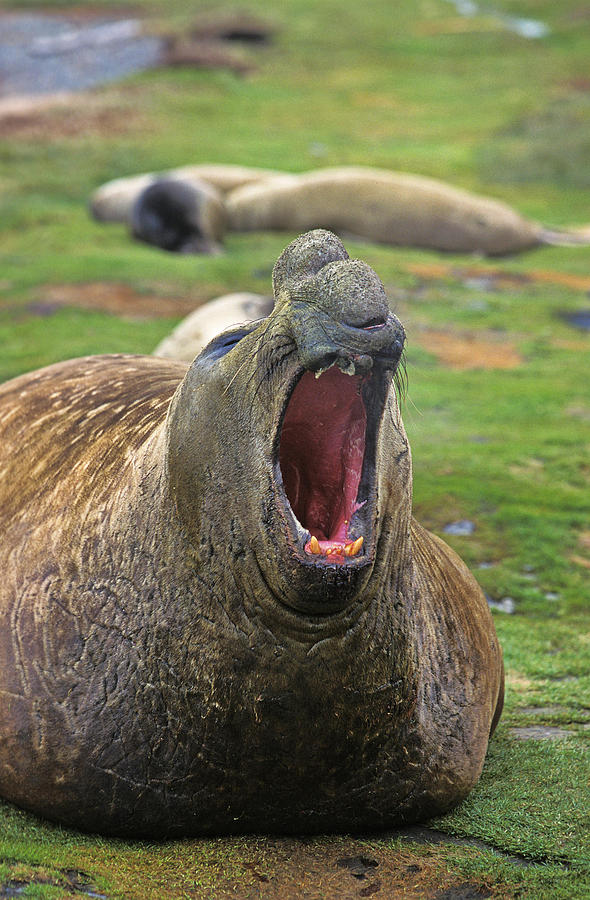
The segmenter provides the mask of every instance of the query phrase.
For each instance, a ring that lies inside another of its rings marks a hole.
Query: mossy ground
[[[85,836],[54,827],[5,805],[0,816],[0,896],[63,897],[103,894],[111,898],[253,897],[461,897],[586,898],[590,893],[590,630],[588,626],[590,563],[590,393],[588,385],[589,334],[568,324],[564,314],[589,308],[589,249],[550,247],[495,261],[349,243],[349,250],[377,268],[407,329],[409,386],[404,415],[414,457],[416,516],[438,532],[455,519],[470,519],[476,526],[471,536],[448,536],[494,601],[513,598],[515,614],[494,613],[507,667],[507,706],[478,787],[456,812],[430,825],[442,832],[484,842],[422,844],[407,836],[337,837],[297,840],[252,837],[146,845]],[[279,25],[274,44],[250,51],[258,68],[243,79],[227,71],[161,70],[91,92],[80,105],[1,122],[0,162],[2,233],[0,284],[0,379],[61,359],[96,352],[150,352],[189,306],[235,288],[269,292],[272,263],[293,235],[230,235],[223,257],[176,257],[130,242],[124,228],[93,223],[84,207],[91,191],[109,178],[193,162],[229,162],[291,170],[354,163],[423,173],[497,197],[551,227],[590,223],[589,148],[588,9],[575,0],[497,0],[495,8],[547,22],[552,32],[543,40],[526,42],[486,15],[463,20],[446,0],[353,3],[349,0],[287,0],[269,13],[263,0],[249,0],[247,7]],[[125,288],[141,297],[163,298],[164,316],[99,309],[75,305],[75,285],[101,284],[106,298]],[[188,0],[136,2],[159,28],[185,26],[196,10]],[[49,2],[12,3],[12,8],[66,8]],[[179,302],[176,315],[165,305],[172,297]]]

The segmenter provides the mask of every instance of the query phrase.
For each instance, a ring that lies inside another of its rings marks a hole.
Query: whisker
[[[405,352],[403,352],[394,376],[394,384],[399,403],[400,405],[404,403],[407,397],[409,385],[409,381],[406,362]]]
[[[235,380],[246,364],[252,360],[254,353],[252,355],[246,358],[241,364],[236,371],[227,385],[222,395],[225,396]]]

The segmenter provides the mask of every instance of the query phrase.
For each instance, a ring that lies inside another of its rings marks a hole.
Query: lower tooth
[[[362,546],[364,539],[361,535],[357,540],[346,546],[344,550],[345,554],[350,557],[355,556],[359,553]]]

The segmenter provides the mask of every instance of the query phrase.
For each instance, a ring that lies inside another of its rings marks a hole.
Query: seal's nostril
[[[369,320],[361,326],[363,330],[374,330],[385,327],[386,320],[379,318],[374,318]]]

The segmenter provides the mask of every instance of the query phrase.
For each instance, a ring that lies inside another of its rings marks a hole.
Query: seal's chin
[[[371,513],[375,495],[374,458],[375,435],[384,405],[387,379],[374,372],[367,375],[345,374],[334,365],[317,377],[312,371],[304,371],[288,398],[280,433],[279,463],[285,497],[294,518],[298,538],[295,543],[307,562],[319,564],[344,565],[359,564],[372,542],[374,517]]]

